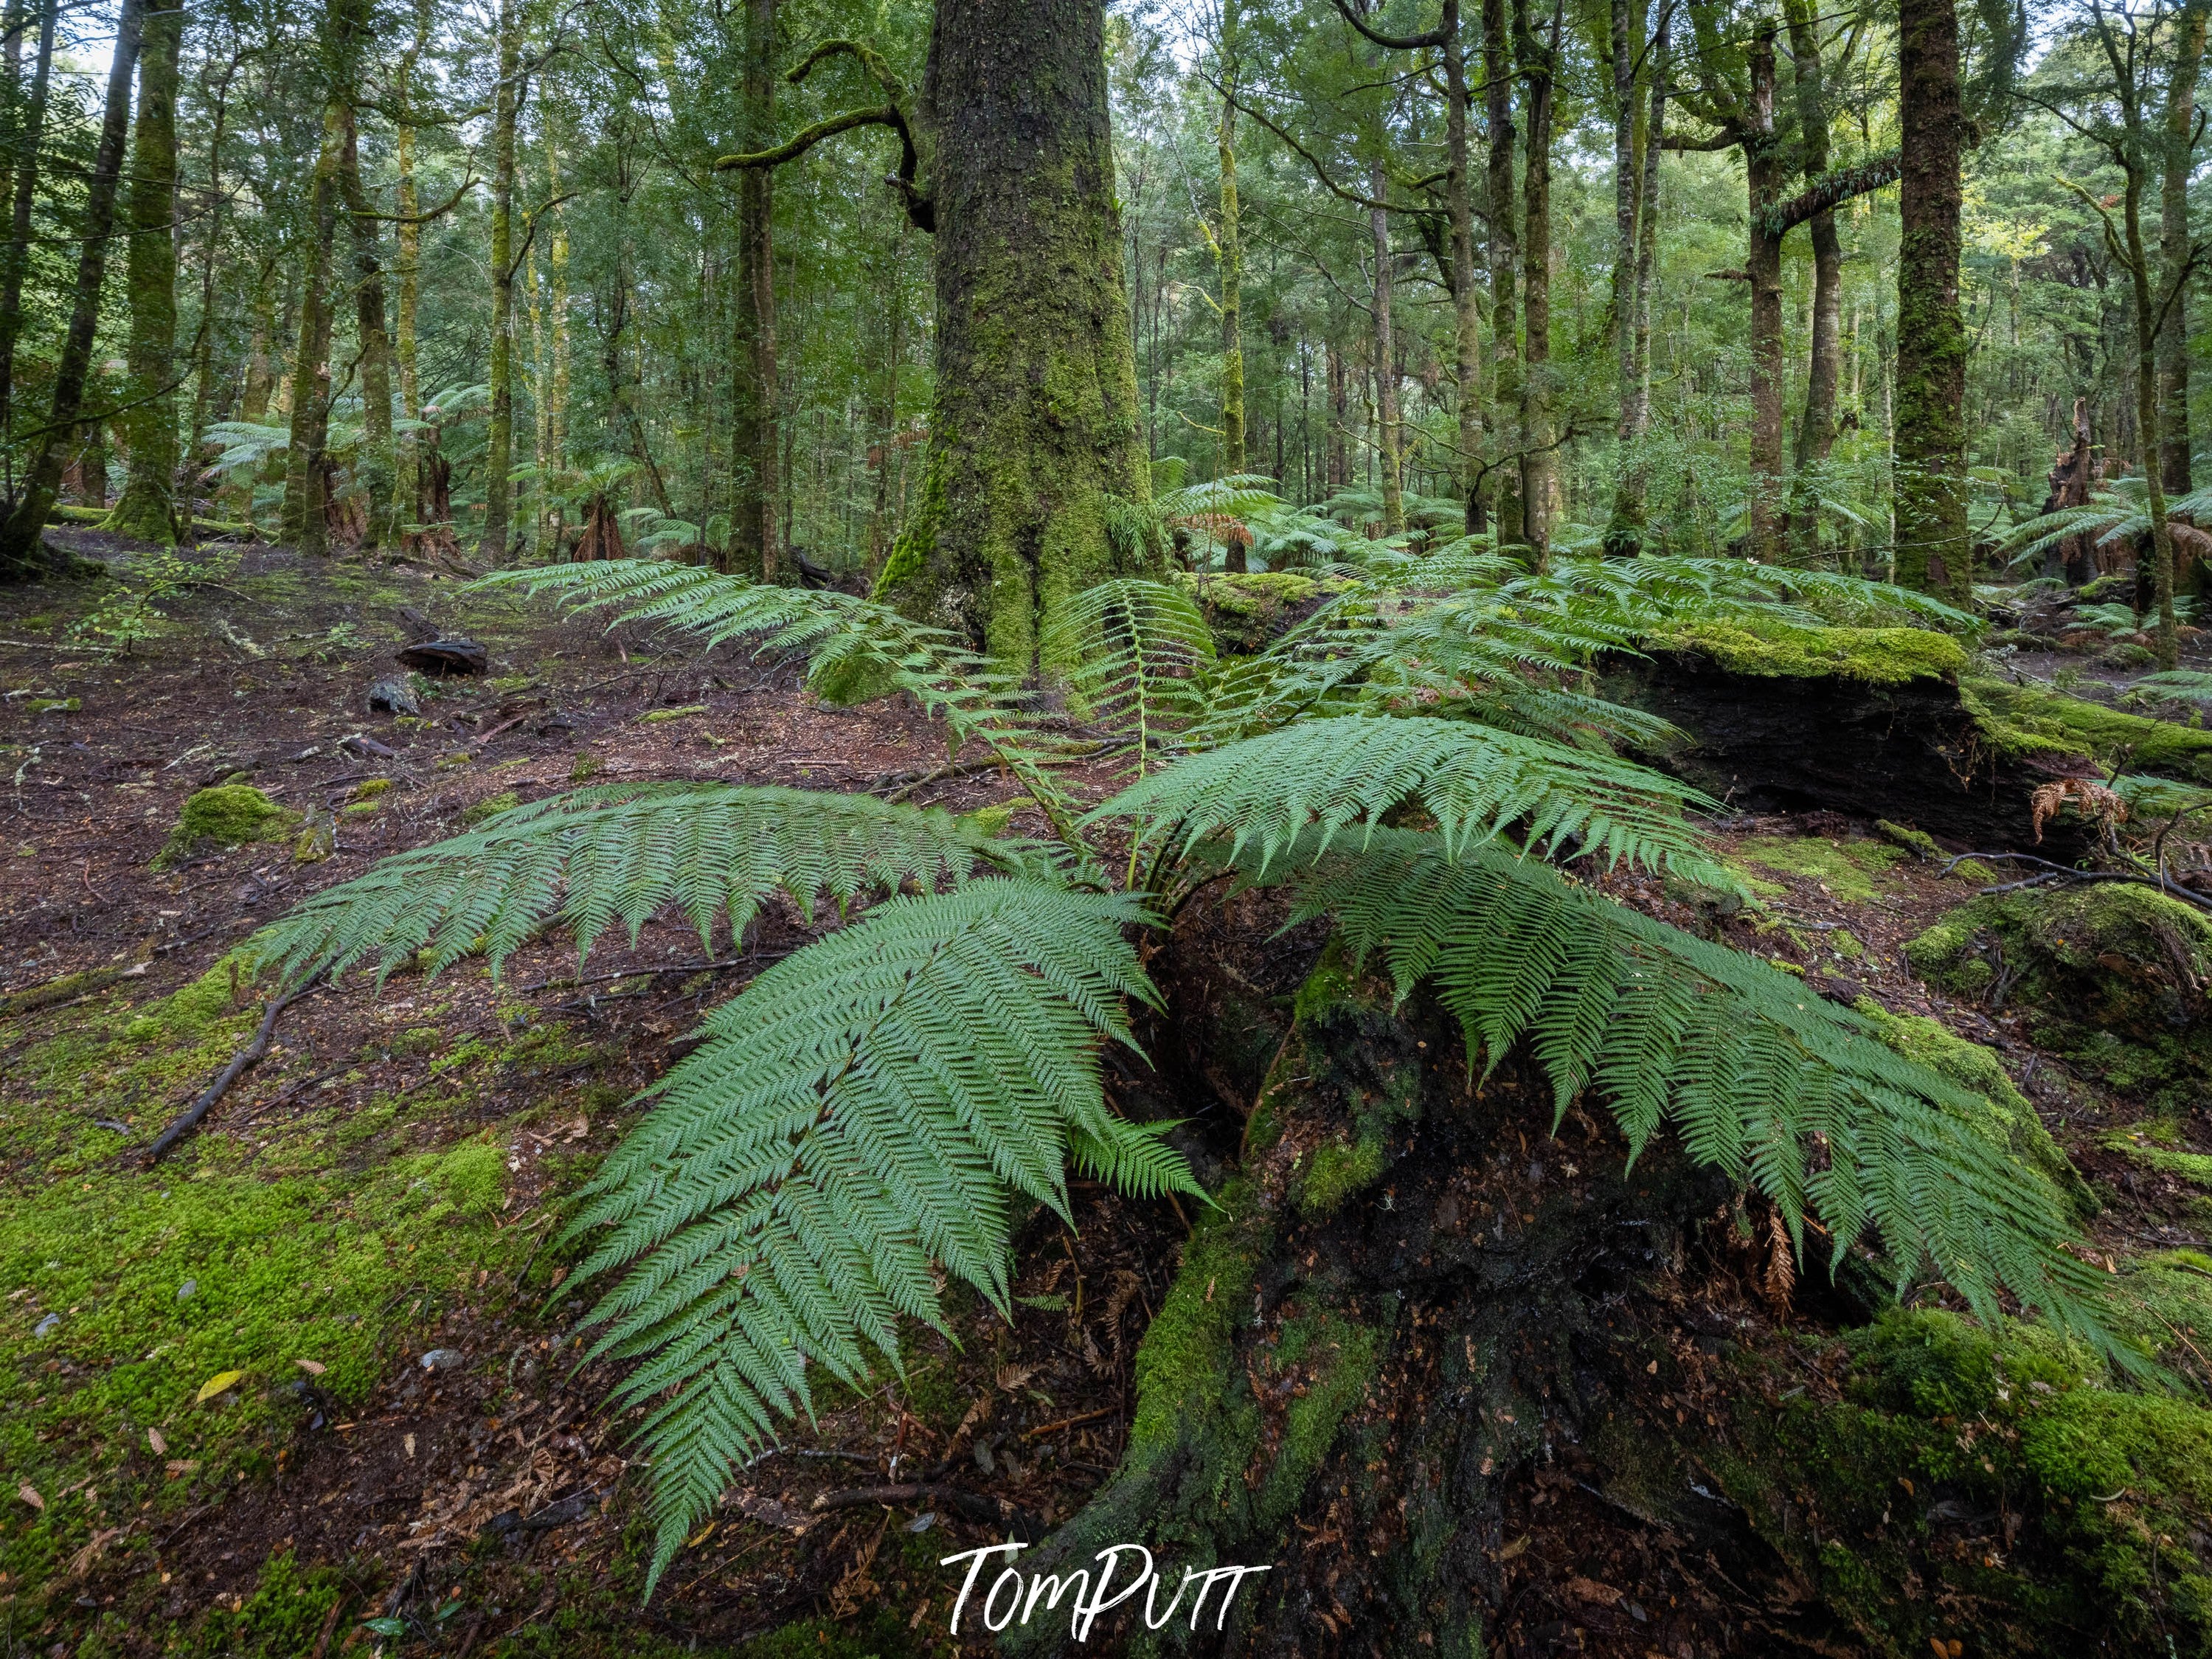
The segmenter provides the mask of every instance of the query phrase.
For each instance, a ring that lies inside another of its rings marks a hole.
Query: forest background
[[[867,98],[859,56],[801,60],[823,40],[866,39],[892,75],[919,83],[930,17],[923,4],[755,0],[732,6],[204,3],[148,14],[93,360],[61,457],[64,502],[114,511],[107,527],[170,542],[193,512],[304,545],[429,546],[479,566],[640,550],[740,568],[874,574],[914,501],[933,391],[930,246],[890,188],[901,140],[878,124],[808,147],[812,125]],[[1107,28],[1121,229],[1146,448],[1175,482],[1263,474],[1285,505],[1185,558],[1273,569],[1325,563],[1371,538],[1466,527],[1539,548],[1725,551],[1954,586],[1940,534],[1912,528],[1926,416],[1899,381],[1899,46],[1894,8],[1496,3],[1437,29],[1425,8],[1232,3],[1117,6]],[[2018,550],[2014,526],[2063,504],[2045,476],[2081,428],[2099,476],[2139,464],[2144,404],[2124,213],[2132,161],[2157,349],[2165,494],[2188,493],[2203,342],[2191,214],[2204,12],[2027,11],[1993,1],[1960,17],[1965,161],[1960,236],[1966,511],[1985,574]],[[0,465],[12,500],[49,436],[117,19],[112,7],[9,0],[1,128],[12,216],[0,283]],[[714,165],[797,134],[801,152],[771,174]]]

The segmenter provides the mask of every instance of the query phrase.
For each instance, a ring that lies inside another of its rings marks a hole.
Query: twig
[[[910,773],[891,773],[879,777],[867,787],[868,793],[904,780],[902,786],[884,798],[888,803],[896,804],[904,801],[922,787],[939,781],[999,769],[1001,763],[996,757],[950,763],[916,775]]]
[[[149,1165],[165,1154],[175,1143],[193,1129],[226,1094],[242,1074],[266,1054],[276,1021],[285,1009],[315,988],[312,984],[275,998],[270,1003],[252,1040],[237,1054],[204,1092],[182,1114],[161,1132],[148,1150],[145,1160]]]
[[[325,1659],[336,1628],[345,1608],[353,1598],[349,1589],[342,1593],[328,1611],[308,1659]]]
[[[915,1483],[860,1487],[821,1496],[813,1500],[811,1510],[817,1513],[869,1505],[903,1504],[921,1500],[940,1503],[967,1518],[990,1526],[1004,1526],[1034,1540],[1043,1530],[1037,1521],[1009,1500],[994,1498],[940,1484]]]
[[[683,963],[665,967],[634,969],[587,976],[549,978],[515,988],[518,994],[552,988],[567,988],[587,984],[620,981],[641,977],[725,970],[747,966],[753,958],[748,957],[713,962]]]
[[[1960,855],[1948,861],[1940,873],[1947,876],[1956,865],[1969,860],[2026,862],[2044,866],[2045,872],[2021,881],[1980,888],[1977,892],[1987,896],[2019,890],[2056,879],[2080,883],[2114,882],[2147,886],[2174,898],[2208,910],[2212,910],[2212,900],[2160,874],[2155,877],[2124,872],[2075,870],[2033,855],[2016,853],[1972,853]]]
[[[1036,1439],[1062,1430],[1111,1417],[1120,1410],[1119,1407],[1108,1407],[1097,1409],[1033,1428],[1025,1431],[1024,1438]]]

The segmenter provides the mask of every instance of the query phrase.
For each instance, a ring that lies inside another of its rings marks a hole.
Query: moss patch
[[[284,838],[298,821],[298,816],[280,807],[259,789],[246,783],[230,783],[200,790],[187,799],[167,844],[154,862],[161,868],[210,843],[227,847]]]
[[[2058,692],[2016,686],[1994,679],[1970,677],[1960,680],[1961,700],[1990,743],[2002,754],[2087,756],[2111,768],[2172,773],[2212,784],[2212,732],[2128,714]]]
[[[1843,678],[1878,684],[1899,684],[1920,678],[1956,676],[1966,666],[1967,655],[1960,643],[1948,635],[1912,628],[1805,627],[1764,619],[1754,621],[1712,621],[1685,625],[1650,637],[1650,647],[1692,652],[1708,657],[1735,672],[1763,677],[1801,678]]]
[[[2137,885],[2104,884],[1981,897],[1947,914],[1905,947],[1908,961],[1925,979],[1959,996],[2023,1006],[2033,1013],[2034,1040],[2124,1088],[2172,1089],[2212,1079],[2212,1011],[2206,1000],[2212,981],[2212,923],[2193,908]]]
[[[1735,857],[1741,862],[1821,883],[1834,896],[1855,902],[1869,902],[1888,890],[1881,876],[1908,856],[1905,849],[1882,842],[1834,842],[1808,838],[1753,837],[1740,844]]]
[[[1180,574],[1177,581],[1194,595],[1222,652],[1255,653],[1349,583],[1338,578],[1317,578],[1291,571],[1219,574]]]

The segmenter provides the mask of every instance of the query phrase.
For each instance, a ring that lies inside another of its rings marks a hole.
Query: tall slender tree
[[[41,0],[35,66],[27,97],[11,102],[15,115],[11,137],[10,217],[5,248],[0,251],[0,435],[12,432],[15,350],[21,325],[22,288],[32,241],[33,216],[40,175],[39,157],[45,134],[59,0]]]
[[[31,457],[23,483],[0,527],[0,582],[29,580],[46,573],[41,534],[58,493],[68,441],[83,415],[82,403],[92,360],[118,190],[130,125],[131,88],[145,21],[145,0],[122,0],[110,64],[102,120],[79,224],[80,248],[69,325],[56,366],[47,419],[32,438]]]
[[[2179,495],[2192,489],[2191,424],[2191,365],[2188,343],[2190,271],[2192,261],[2188,191],[2197,145],[2196,95],[2205,56],[2208,18],[2212,18],[2212,0],[2187,0],[2177,21],[2166,90],[2161,185],[2160,258],[2161,286],[2171,295],[2159,332],[2159,382],[2163,424],[2160,447],[2160,469],[2164,489]]]
[[[732,422],[733,544],[739,565],[766,580],[777,580],[782,574],[780,510],[781,437],[776,339],[773,168],[763,167],[741,169],[738,181],[738,251],[732,369],[736,403]],[[777,0],[744,0],[739,139],[749,153],[768,151],[775,142],[775,70]]]
[[[519,0],[499,0],[496,15],[496,84],[494,91],[492,133],[493,166],[490,236],[491,329],[489,384],[489,403],[484,476],[485,509],[478,557],[489,566],[505,563],[509,534],[513,460],[515,254],[514,242],[518,126],[526,90],[521,65],[522,14]]]
[[[128,449],[125,488],[104,526],[108,531],[165,546],[175,546],[179,529],[175,489],[179,462],[176,399],[178,161],[175,106],[185,17],[181,0],[158,0],[147,14],[142,44],[127,216],[131,234],[125,263],[130,321],[125,406],[118,420]]]

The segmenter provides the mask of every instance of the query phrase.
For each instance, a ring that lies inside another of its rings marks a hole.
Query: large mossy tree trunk
[[[1498,455],[1496,535],[1499,546],[1515,545],[1523,540],[1523,518],[1518,467],[1512,463],[1521,446],[1518,421],[1522,390],[1516,298],[1519,253],[1515,227],[1515,186],[1513,171],[1516,131],[1512,115],[1513,71],[1507,33],[1505,0],[1481,0],[1480,25],[1487,137],[1486,173],[1487,243],[1492,332],[1492,409]]]
[[[4,251],[0,251],[0,435],[12,431],[12,386],[15,349],[21,323],[21,289],[31,244],[32,222],[40,173],[38,159],[44,136],[58,10],[58,0],[44,0],[39,13],[39,34],[35,65],[28,91],[17,107],[9,134],[13,165],[9,173],[9,228]]]
[[[106,258],[130,121],[131,94],[145,20],[144,0],[123,0],[112,57],[102,122],[80,222],[81,246],[70,323],[56,366],[49,416],[27,459],[22,486],[0,528],[0,583],[35,579],[46,573],[41,533],[58,495],[72,434],[80,421],[93,356]]]
[[[1954,0],[1901,0],[1899,23],[1901,174],[1895,401],[1895,579],[1903,586],[1965,600],[1971,583],[1963,409],[1966,341],[1959,300],[1962,202],[1961,155],[1966,127],[1960,85],[1959,28]]]
[[[2169,75],[2165,120],[2160,225],[2160,288],[2172,296],[2160,329],[2160,395],[2163,420],[2159,462],[2163,488],[2172,495],[2185,495],[2192,489],[2191,447],[2188,275],[2191,259],[2187,192],[2196,143],[2195,96],[2206,50],[2208,18],[2212,18],[2212,5],[2196,0],[2184,9]]]
[[[1101,0],[962,0],[937,8],[921,105],[922,124],[933,140],[937,374],[930,453],[921,499],[878,581],[878,592],[911,614],[962,631],[1010,668],[1034,665],[1041,617],[1054,601],[1114,574],[1155,568],[1161,555],[1146,538],[1115,543],[1109,498],[1149,501],[1114,185]]]
[[[491,326],[483,526],[478,549],[479,559],[488,567],[495,568],[506,562],[510,532],[514,388],[514,282],[517,263],[513,251],[518,128],[523,91],[520,52],[521,19],[514,0],[501,0],[497,14],[497,83],[495,93],[492,135],[493,169],[490,232]]]
[[[173,4],[149,13],[143,33],[130,179],[126,276],[131,322],[126,404],[119,421],[128,447],[127,477],[123,493],[103,528],[167,548],[177,544],[179,517],[174,493],[179,458],[173,370],[177,324],[175,237],[178,182],[175,106],[184,24],[182,7]]]

